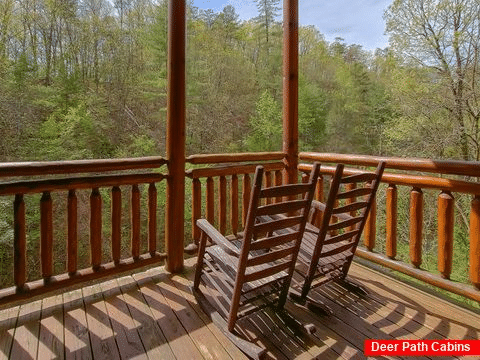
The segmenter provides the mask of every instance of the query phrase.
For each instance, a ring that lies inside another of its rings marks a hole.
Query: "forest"
[[[55,160],[156,155],[164,155],[166,103],[167,4],[165,0],[4,0],[0,4],[0,161]],[[329,43],[314,26],[302,26],[299,31],[300,53],[299,117],[300,150],[478,160],[480,156],[479,110],[477,84],[479,16],[477,1],[440,1],[411,0],[393,2],[385,13],[390,47],[369,52],[357,44],[346,44],[341,37]],[[188,8],[187,53],[187,154],[281,149],[282,62],[281,58],[282,36],[281,12],[278,0],[258,1],[258,17],[241,22],[233,6],[226,6],[221,13],[196,8],[190,3]]]
[[[1,0],[0,9],[0,162],[134,157],[165,154],[167,63],[167,0]],[[478,75],[480,42],[480,3],[476,0],[394,0],[385,12],[386,32],[390,37],[389,47],[372,51],[363,49],[360,44],[348,44],[340,37],[329,43],[314,26],[301,26],[299,30],[299,121],[300,151],[311,151],[445,159],[480,160],[480,95]],[[256,0],[258,16],[249,20],[240,20],[233,6],[228,5],[220,12],[198,9],[188,0],[187,46],[187,154],[282,150],[282,26],[280,0]],[[469,196],[458,195],[456,206],[454,279],[466,282],[467,272]],[[12,281],[9,270],[13,258],[12,201],[3,197],[0,201],[0,287]],[[425,268],[436,269],[436,194],[426,193],[424,242]],[[38,195],[28,200],[29,218],[33,219],[29,237],[29,261],[38,262],[39,230]],[[399,204],[399,258],[408,253],[408,189],[403,189]],[[85,233],[82,237],[81,263],[88,264],[88,196],[85,192],[82,213]],[[64,268],[65,236],[63,226],[57,223],[56,246],[59,273]],[[384,228],[378,227],[379,248],[384,246]],[[384,217],[384,205],[379,205],[378,216]],[[109,196],[105,193],[105,209],[109,209]],[[106,223],[105,242],[110,234]],[[55,213],[65,212],[59,205]],[[128,243],[127,228],[123,239]]]

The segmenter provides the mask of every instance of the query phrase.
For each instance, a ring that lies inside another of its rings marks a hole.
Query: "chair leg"
[[[210,318],[215,325],[221,330],[223,334],[243,352],[248,356],[253,359],[257,359],[259,360],[263,358],[266,352],[266,350],[244,339],[232,331],[228,331],[227,323],[221,315],[214,308],[199,289],[192,288],[192,292],[201,308]]]
[[[202,273],[203,267],[203,259],[205,254],[206,240],[206,235],[202,232],[201,232],[199,244],[198,248],[197,261],[195,272],[194,282],[193,287],[196,291],[198,289],[200,282],[200,278]]]

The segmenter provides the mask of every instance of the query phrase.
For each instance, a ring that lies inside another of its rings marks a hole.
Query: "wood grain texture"
[[[121,359],[139,358],[180,359],[246,359],[245,355],[215,326],[199,306],[190,290],[195,258],[186,260],[186,272],[182,275],[169,275],[163,267],[108,281],[93,287],[75,290],[19,306],[0,309],[0,359],[28,358],[42,360],[46,358],[67,359],[102,359],[111,346],[116,348]],[[389,276],[354,263],[349,273],[349,280],[364,287],[367,292],[363,295],[356,294],[340,284],[333,283],[314,290],[314,297],[332,310],[332,314],[320,316],[303,307],[287,302],[286,309],[299,321],[316,325],[317,332],[306,337],[289,327],[270,310],[242,320],[241,335],[253,343],[267,349],[266,359],[318,358],[335,359],[363,359],[363,347],[365,339],[480,339],[480,315],[441,299]],[[91,344],[103,346],[103,350],[93,349]],[[432,360],[448,360],[441,357],[431,357]]]

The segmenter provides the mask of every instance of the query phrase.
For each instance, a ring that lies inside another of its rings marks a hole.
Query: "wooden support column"
[[[283,7],[283,30],[284,28],[283,37],[283,151],[285,152],[286,176],[284,180],[285,183],[297,183],[298,149],[298,45],[298,0],[284,0]]]
[[[169,0],[168,6],[169,10],[168,25],[168,78],[166,156],[168,160],[168,167],[169,173],[167,185],[165,237],[167,255],[166,266],[167,271],[174,272],[180,272],[183,268],[184,226],[185,180],[185,97],[185,58],[186,36],[186,0]]]

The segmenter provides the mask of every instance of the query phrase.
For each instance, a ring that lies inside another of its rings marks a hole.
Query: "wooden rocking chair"
[[[302,326],[285,312],[284,308],[297,257],[312,201],[320,166],[315,164],[311,173],[309,183],[277,186],[262,189],[263,167],[259,166],[256,170],[244,232],[231,241],[223,236],[205,219],[198,220],[196,224],[201,230],[201,235],[193,291],[198,302],[216,325],[245,353],[252,358],[259,358],[265,353],[264,349],[240,337],[235,330],[237,319],[270,305],[276,304],[276,311],[288,324],[296,326]],[[304,328],[300,330],[312,333],[314,328]],[[213,246],[207,247],[207,238],[212,242]],[[281,236],[276,231],[282,231]],[[201,281],[205,287],[200,287]],[[208,301],[207,296],[213,300]]]
[[[332,281],[340,281],[349,290],[361,293],[366,293],[359,286],[347,281],[346,278],[369,213],[385,167],[385,162],[380,162],[375,172],[367,172],[343,177],[344,164],[337,165],[331,184],[326,205],[314,200],[312,204],[312,212],[319,211],[323,213],[320,228],[315,227],[312,223],[307,223],[297,261],[296,271],[300,276],[300,281],[293,281],[290,298],[296,302],[307,306],[310,310],[323,314],[330,314],[328,308],[308,297],[310,290]]]

